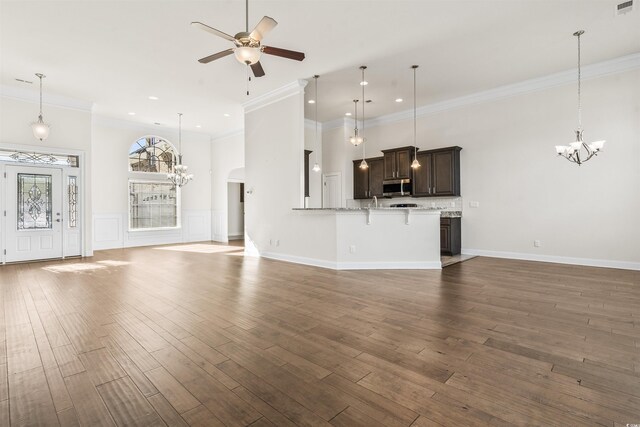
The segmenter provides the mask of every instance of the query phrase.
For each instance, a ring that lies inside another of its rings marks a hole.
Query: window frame
[[[128,231],[134,233],[151,231],[174,230],[178,230],[182,228],[181,197],[181,191],[180,187],[176,187],[176,226],[162,227],[136,228],[132,228],[132,221],[131,190],[131,183],[153,184],[172,185],[166,178],[161,180],[159,176],[156,179],[148,178],[149,179],[135,178],[130,177],[127,182],[127,212],[128,222],[127,220]],[[153,173],[154,175],[163,175],[159,173]]]

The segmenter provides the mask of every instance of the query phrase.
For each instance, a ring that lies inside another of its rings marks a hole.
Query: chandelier
[[[37,121],[31,124],[33,133],[34,136],[41,141],[44,141],[49,136],[50,126],[43,121],[42,104],[42,79],[46,76],[41,73],[36,73],[36,75],[40,81],[40,107],[38,119]]]
[[[601,151],[605,142],[604,140],[594,142],[589,144],[584,142],[583,137],[583,130],[581,120],[581,112],[582,108],[581,101],[581,48],[580,37],[585,31],[581,30],[572,34],[578,38],[578,127],[575,132],[576,136],[576,141],[571,143],[567,146],[555,146],[557,154],[576,164],[580,165],[595,156]]]
[[[177,158],[177,162],[173,168],[172,172],[167,174],[167,179],[173,183],[177,187],[181,187],[185,185],[193,179],[193,174],[188,174],[187,171],[188,167],[182,164],[181,135],[181,123],[182,113],[178,113],[179,119],[179,150]]]

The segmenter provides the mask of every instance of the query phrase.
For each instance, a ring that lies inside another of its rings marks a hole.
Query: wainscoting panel
[[[103,214],[93,214],[93,249],[96,250],[120,248],[124,247],[123,225],[123,214],[119,213],[107,213]],[[124,214],[124,218],[126,221],[126,214]]]

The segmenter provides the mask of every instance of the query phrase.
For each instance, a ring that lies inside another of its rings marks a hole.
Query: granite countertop
[[[427,211],[440,212],[442,217],[446,217],[453,218],[462,216],[462,212],[453,210],[444,210],[435,208],[419,207],[382,207],[366,207],[334,208],[291,208],[295,211],[335,211],[339,212],[348,211],[373,211],[377,210],[382,211],[400,211],[404,210],[419,211]]]

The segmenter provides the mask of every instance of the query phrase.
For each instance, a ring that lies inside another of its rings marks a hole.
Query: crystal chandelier
[[[362,90],[362,132],[364,135],[365,121],[365,116],[364,107],[366,103],[365,92],[365,87],[367,84],[364,74],[367,67],[362,65],[360,68],[362,71],[362,78],[361,82]],[[359,166],[361,170],[362,169],[367,169],[368,165],[365,159],[365,139],[362,134],[361,138],[363,150],[363,157],[361,162]]]
[[[179,152],[177,157],[177,162],[174,167],[172,172],[167,174],[167,179],[173,183],[177,187],[181,187],[185,185],[193,179],[193,174],[188,174],[187,171],[188,167],[182,164],[182,158],[181,135],[181,123],[182,113],[178,113],[179,119]]]
[[[413,99],[414,103],[413,108],[413,135],[414,155],[414,159],[411,164],[411,168],[416,169],[421,166],[417,158],[417,154],[416,135],[417,135],[416,128],[417,116],[416,111],[416,71],[419,65],[414,65],[411,67],[413,70]]]
[[[49,136],[50,126],[43,121],[42,104],[42,79],[46,76],[41,73],[36,73],[36,75],[40,80],[40,109],[38,119],[37,121],[32,123],[31,125],[34,136],[41,141],[44,141]]]
[[[350,137],[349,141],[352,145],[357,146],[361,144],[364,140],[359,134],[358,124],[357,105],[358,101],[359,100],[355,99],[353,100],[354,104],[354,116],[355,122],[354,131],[354,135]]]
[[[581,120],[581,48],[580,37],[585,31],[581,30],[572,34],[578,38],[578,127],[576,131],[576,141],[571,143],[567,146],[555,146],[557,154],[576,164],[580,165],[595,156],[602,150],[605,140],[598,141],[588,144],[583,141],[583,130]]]
[[[315,132],[314,143],[316,150],[315,158],[315,162],[312,170],[317,173],[321,170],[320,166],[319,166],[317,158],[318,146],[318,93],[317,84],[319,75],[314,75],[315,91]]]

